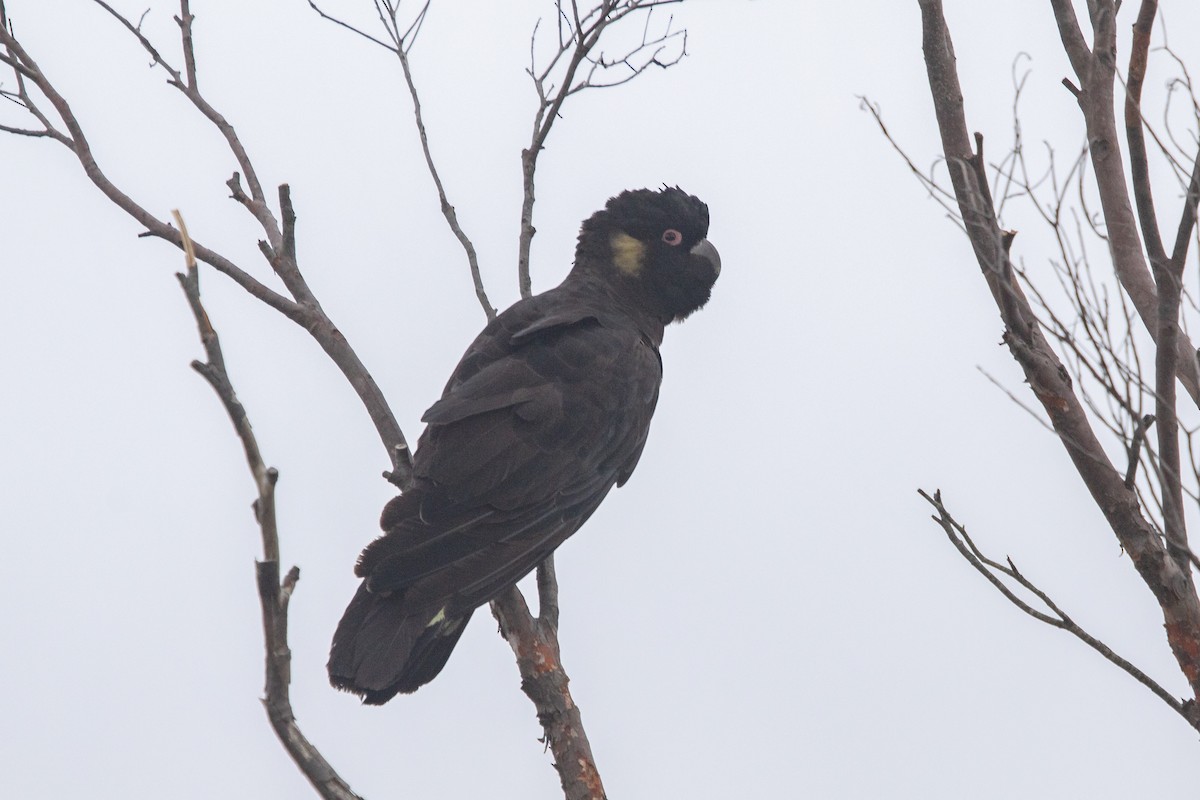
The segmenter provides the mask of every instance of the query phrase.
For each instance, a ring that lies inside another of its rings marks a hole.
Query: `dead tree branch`
[[[537,571],[540,597],[554,597],[554,606],[543,605],[537,618],[533,616],[519,590],[513,587],[491,604],[493,614],[500,626],[501,633],[513,649],[522,679],[522,689],[533,703],[544,732],[543,741],[552,752],[566,800],[603,800],[606,796],[583,725],[580,711],[569,691],[569,680],[562,663],[557,634],[557,585],[543,587],[543,581],[553,581],[553,561],[549,558]]]
[[[198,91],[192,22],[188,0],[182,0],[178,18],[185,65],[183,73],[173,67],[135,25],[101,0],[93,0],[124,27],[169,77],[168,83],[183,93],[202,116],[220,132],[240,169],[227,183],[234,198],[254,216],[265,234],[259,248],[291,296],[284,297],[217,252],[195,242],[183,228],[181,219],[176,227],[150,213],[108,178],[94,157],[83,128],[68,103],[6,25],[0,25],[0,45],[19,85],[12,98],[42,124],[44,133],[73,151],[88,178],[114,203],[144,227],[147,234],[170,242],[186,252],[187,272],[178,276],[193,312],[209,360],[192,364],[217,392],[242,443],[259,494],[253,507],[262,533],[264,558],[257,565],[257,583],[261,603],[266,656],[266,683],[264,703],[269,721],[290,756],[321,796],[333,800],[354,800],[358,798],[299,730],[289,700],[291,654],[287,639],[287,606],[300,574],[294,566],[281,580],[274,488],[279,473],[265,466],[245,412],[236,397],[226,371],[219,341],[200,300],[197,258],[234,280],[247,292],[307,329],[343,372],[364,403],[381,436],[392,464],[391,479],[402,485],[410,481],[411,467],[406,441],[377,385],[342,335],[325,314],[301,274],[296,260],[295,213],[287,185],[279,188],[282,228],[271,210],[254,167],[234,128]],[[34,85],[54,109],[66,134],[42,112],[25,85]],[[250,193],[242,189],[243,173]]]
[[[1126,181],[1114,109],[1116,70],[1116,2],[1105,0],[1088,4],[1094,39],[1090,47],[1082,34],[1074,7],[1069,0],[1050,0],[1062,41],[1079,83],[1075,96],[1084,119],[1092,165],[1098,186],[1102,211],[1118,278],[1130,297],[1143,323],[1156,342],[1160,333],[1157,291],[1139,236],[1139,225],[1129,200],[1130,192]],[[1200,376],[1194,355],[1196,348],[1184,335],[1177,341],[1178,377],[1196,404],[1200,406]]]
[[[497,317],[497,311],[490,301],[483,282],[477,253],[472,241],[462,228],[455,207],[449,202],[445,188],[432,154],[424,121],[419,94],[412,73],[409,55],[428,13],[430,0],[426,1],[409,25],[401,33],[399,17],[402,4],[401,0],[376,0],[376,10],[387,37],[386,41],[371,35],[351,24],[326,12],[312,0],[308,0],[309,6],[321,17],[385,49],[398,59],[413,108],[414,120],[427,169],[432,179],[438,196],[440,209],[451,231],[464,250],[477,298],[489,322]]]
[[[1135,428],[1129,451],[1128,464],[1125,479],[1125,486],[1132,490],[1135,484],[1137,467],[1140,460],[1140,452],[1145,439],[1146,432],[1156,419],[1153,415],[1144,415]]]
[[[133,23],[102,0],[92,0],[125,28],[168,76],[168,84],[179,90],[222,136],[240,169],[228,182],[233,197],[255,217],[266,238],[259,244],[272,269],[288,290],[290,298],[273,290],[228,258],[198,242],[191,242],[197,258],[228,277],[250,294],[306,329],[344,374],[366,408],[385,447],[391,466],[388,478],[401,487],[411,480],[411,461],[406,440],[379,387],[342,334],[316,300],[300,272],[294,253],[294,218],[286,185],[279,187],[280,203],[286,217],[282,229],[268,204],[257,173],[233,126],[201,95],[197,87],[192,20],[187,0],[182,0],[179,21],[186,72],[177,71]],[[89,180],[118,207],[146,229],[143,235],[160,238],[182,249],[183,243],[178,230],[146,209],[110,180],[95,158],[81,123],[69,104],[7,26],[0,26],[0,46],[19,81],[31,82],[54,109],[66,132],[61,131],[38,107],[23,88],[18,89],[17,100],[44,125],[44,133],[74,152]],[[248,195],[240,188],[243,175],[250,190]],[[284,247],[285,240],[293,243],[290,248]]]
[[[1126,87],[1125,120],[1134,197],[1138,216],[1158,295],[1155,376],[1155,397],[1163,520],[1167,542],[1175,548],[1173,553],[1185,573],[1191,577],[1186,557],[1187,542],[1180,468],[1179,424],[1176,414],[1176,381],[1180,365],[1179,340],[1183,336],[1179,323],[1184,263],[1168,259],[1160,234],[1149,174],[1149,165],[1142,123],[1141,96],[1153,22],[1157,9],[1157,0],[1143,0],[1133,31],[1133,38]]]
[[[969,536],[965,527],[956,521],[945,507],[939,489],[932,496],[923,490],[917,491],[937,512],[931,518],[940,525],[959,553],[1011,603],[1027,615],[1041,622],[1072,634],[1146,687],[1177,713],[1195,727],[1197,720],[1188,703],[1177,698],[1129,661],[1115,653],[1110,647],[1083,629],[1044,592],[1021,573],[1010,558],[1002,564],[984,555]],[[1001,576],[1010,579],[1041,602],[1049,612],[1038,610],[1016,594],[1004,581]]]
[[[291,653],[287,638],[288,604],[299,578],[299,567],[292,567],[280,582],[280,552],[274,490],[279,475],[275,468],[266,466],[245,410],[233,388],[225,364],[219,338],[201,301],[197,262],[182,218],[176,210],[175,216],[186,256],[186,272],[176,274],[197,324],[207,361],[193,361],[191,365],[213,388],[229,416],[243,448],[257,492],[253,507],[262,538],[263,561],[256,561],[257,586],[262,609],[266,673],[264,706],[273,729],[290,756],[321,797],[331,800],[361,800],[304,735],[296,723],[289,696]]]
[[[953,46],[939,0],[920,0],[924,56],[937,121],[957,203],[978,262],[991,289],[1005,328],[1004,339],[1101,512],[1163,611],[1168,643],[1194,695],[1187,703],[1189,722],[1200,731],[1195,699],[1200,699],[1200,604],[1188,565],[1174,557],[1140,509],[1138,497],[1106,455],[1076,394],[1066,369],[1043,335],[1037,317],[1013,275],[1008,253],[1010,241],[1000,230],[983,169],[982,137],[976,135],[974,148],[968,134]],[[1149,279],[1121,167],[1113,114],[1113,3],[1089,3],[1096,42],[1090,51],[1083,40],[1070,2],[1052,0],[1062,40],[1080,81],[1079,104],[1087,121],[1093,168],[1099,185],[1106,228],[1119,276],[1144,322],[1157,334],[1158,298],[1153,289],[1139,301],[1137,293],[1147,288],[1136,281]]]
[[[561,0],[555,0],[558,31],[557,47],[545,64],[539,68],[536,51],[539,25],[535,27],[530,39],[530,65],[527,72],[533,82],[538,99],[530,142],[521,155],[523,189],[518,256],[518,280],[522,298],[531,296],[530,255],[532,240],[536,232],[533,222],[536,170],[539,157],[568,97],[590,88],[602,88],[620,85],[642,75],[651,65],[665,69],[675,65],[686,55],[687,29],[673,29],[673,17],[669,17],[661,34],[649,34],[650,18],[655,8],[683,0],[604,0],[582,15],[577,0],[570,0],[569,15]],[[604,34],[623,19],[641,10],[647,13],[641,41],[616,58],[606,58],[600,46]],[[617,77],[606,79],[612,69],[625,68]]]

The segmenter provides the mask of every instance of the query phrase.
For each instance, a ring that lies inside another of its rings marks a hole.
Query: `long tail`
[[[410,693],[431,680],[442,670],[472,614],[449,619],[442,614],[413,616],[405,611],[402,592],[384,595],[368,591],[364,580],[342,618],[334,635],[328,667],[330,682],[337,688],[358,694],[366,704],[377,705],[385,703],[398,693]]]

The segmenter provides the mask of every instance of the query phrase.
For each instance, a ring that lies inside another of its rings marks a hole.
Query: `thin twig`
[[[464,251],[473,283],[476,297],[490,323],[498,313],[487,295],[476,250],[472,241],[460,224],[455,207],[450,202],[430,147],[418,91],[412,73],[409,54],[430,8],[430,0],[426,2],[403,34],[399,33],[396,17],[398,6],[377,5],[377,12],[391,42],[384,42],[357,27],[326,12],[313,1],[309,0],[309,5],[321,17],[384,48],[398,59],[411,101],[416,129],[427,169],[433,181],[439,202],[439,207],[451,231]]]
[[[1198,206],[1200,202],[1200,150],[1193,161],[1193,165],[1185,196],[1184,206],[1181,212],[1176,238],[1171,257],[1172,264],[1177,265],[1185,264],[1192,233],[1196,226]]]
[[[539,157],[568,97],[589,88],[600,88],[606,85],[619,85],[640,75],[651,65],[667,68],[676,64],[686,55],[686,30],[672,31],[670,19],[663,34],[650,38],[644,34],[641,43],[615,61],[593,56],[606,30],[629,15],[639,11],[652,12],[654,8],[683,0],[659,0],[652,2],[633,0],[606,0],[581,16],[577,4],[572,2],[572,14],[568,18],[557,3],[560,35],[557,50],[540,70],[536,64],[535,45],[539,26],[535,24],[530,43],[530,65],[527,71],[534,84],[539,103],[535,116],[529,145],[521,153],[523,191],[518,252],[518,283],[522,298],[531,296],[530,256],[532,241],[536,233],[533,223],[533,209],[536,201],[535,176]],[[619,64],[626,65],[631,73],[608,84],[599,84],[594,79],[595,75]],[[673,40],[681,40],[679,51],[672,58],[659,59],[664,45]],[[581,80],[575,78],[586,61],[592,66]],[[565,58],[567,63],[560,73],[557,68]]]
[[[1137,467],[1140,459],[1140,452],[1145,439],[1145,435],[1149,427],[1154,423],[1155,419],[1154,415],[1145,415],[1140,419],[1135,427],[1131,443],[1129,449],[1128,464],[1124,482],[1127,488],[1133,489],[1135,484]]]
[[[192,24],[195,18],[190,12],[190,5],[189,0],[180,0],[181,10],[179,15],[174,18],[181,30],[182,49],[185,61],[186,87],[192,91],[198,91],[196,68],[196,62],[193,43]]]
[[[932,496],[919,488],[919,493],[937,512],[932,518],[944,531],[959,553],[1007,599],[1024,613],[1039,621],[1072,634],[1151,691],[1194,728],[1200,731],[1200,718],[1191,710],[1192,706],[1174,696],[1160,684],[1100,640],[1083,629],[1052,600],[1049,595],[1020,573],[1011,559],[1002,564],[984,555],[971,539],[965,528],[953,518],[943,504],[940,490],[935,491]],[[1045,605],[1049,612],[1038,610],[1017,595],[1004,582],[1000,576],[1007,577],[1032,594]]]
[[[186,77],[168,62],[135,24],[114,9],[104,0],[93,0],[137,39],[142,48],[150,55],[155,64],[168,73],[168,83],[180,91],[207,120],[221,133],[247,182],[253,202],[245,204],[259,222],[273,248],[279,246],[279,235],[278,224],[265,200],[265,194],[254,167],[233,126],[203,96],[195,85],[195,59],[191,34],[192,24],[190,18],[186,24],[180,22],[185,61],[190,65],[191,73]],[[187,0],[181,0],[181,20],[193,17],[187,9]],[[281,276],[286,280],[290,276]]]
[[[358,28],[326,12],[315,3],[314,0],[308,0],[309,6],[322,18],[359,36],[384,49],[394,52],[395,48],[395,44],[390,44],[370,35]]]
[[[914,177],[918,180],[929,196],[943,208],[949,218],[962,228],[961,218],[954,204],[954,195],[945,189],[933,176],[932,172],[928,175],[914,163],[893,136],[884,121],[880,107],[865,96],[858,96],[860,109],[868,112],[877,124],[881,133],[897,155],[903,160]]]
[[[410,94],[416,125],[423,154],[438,195],[440,209],[450,229],[462,247],[466,255],[477,299],[484,311],[489,322],[496,318],[498,312],[491,303],[484,286],[477,254],[472,241],[463,230],[458,220],[455,208],[448,200],[442,180],[433,159],[422,115],[422,110],[417,89],[412,76],[407,50],[401,42],[394,51],[399,60],[405,81]],[[424,17],[425,9],[420,13]]]

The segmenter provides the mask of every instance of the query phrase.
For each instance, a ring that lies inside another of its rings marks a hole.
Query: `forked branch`
[[[1139,232],[1140,224],[1131,202],[1115,117],[1116,45],[1116,11],[1119,4],[1113,0],[1096,0],[1087,4],[1094,37],[1090,45],[1085,40],[1073,4],[1068,0],[1052,0],[1051,4],[1062,42],[1078,81],[1074,94],[1083,117],[1104,220],[1116,273],[1150,335],[1157,343],[1160,332],[1157,290]],[[1197,349],[1181,332],[1175,345],[1178,378],[1196,405],[1200,405],[1200,373],[1194,355]],[[1152,248],[1150,253],[1152,263],[1156,254]],[[1136,41],[1133,59],[1138,58]]]
[[[965,527],[953,518],[943,503],[939,489],[932,496],[922,489],[917,491],[936,510],[932,519],[941,526],[948,538],[963,558],[982,575],[1011,603],[1027,615],[1043,623],[1069,633],[1082,641],[1106,659],[1145,686],[1191,725],[1200,731],[1200,715],[1194,701],[1181,701],[1128,660],[1114,652],[1109,646],[1082,628],[1068,615],[1041,589],[1020,572],[1010,558],[1001,563],[983,554],[970,537]],[[1038,610],[1005,583],[1006,578],[1041,602],[1046,610]]]
[[[557,632],[557,590],[552,557],[538,567],[538,589],[542,604],[537,617],[533,616],[520,591],[514,586],[491,604],[492,612],[500,626],[500,631],[513,650],[522,679],[521,688],[533,703],[544,732],[543,741],[552,753],[566,800],[605,800],[606,795],[583,725],[580,711],[569,692],[569,679],[562,664]]]
[[[331,319],[325,314],[304,280],[295,258],[294,218],[286,185],[279,188],[285,219],[282,230],[268,203],[255,169],[233,126],[201,95],[197,86],[192,17],[187,0],[181,0],[180,29],[186,70],[180,72],[142,32],[139,27],[101,0],[92,0],[122,25],[168,76],[168,84],[179,90],[221,135],[239,168],[228,182],[233,198],[253,215],[265,235],[261,247],[271,267],[287,289],[289,296],[277,292],[224,255],[192,239],[191,245],[197,259],[226,275],[250,294],[306,329],[343,373],[365,406],[382,441],[391,464],[389,479],[403,487],[411,478],[411,461],[406,440],[377,384]],[[43,124],[43,134],[72,150],[90,181],[117,206],[145,228],[144,236],[159,238],[183,249],[181,233],[167,221],[151,213],[112,181],[97,162],[81,124],[70,105],[7,26],[0,26],[0,49],[19,82],[15,100]],[[61,128],[48,117],[25,87],[32,83],[61,119]],[[250,193],[241,190],[243,176]],[[5,14],[0,0],[0,18]]]

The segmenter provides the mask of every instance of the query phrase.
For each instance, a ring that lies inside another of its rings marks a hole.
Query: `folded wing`
[[[662,375],[657,350],[624,318],[607,316],[550,293],[516,305],[482,332],[451,377],[442,398],[425,413],[426,428],[414,457],[415,486],[386,505],[381,522],[385,534],[364,550],[356,571],[365,581],[336,633],[329,669],[335,684],[364,695],[368,702],[384,702],[397,691],[412,691],[439,672],[474,608],[490,600],[532,570],[587,519],[614,485],[627,480],[644,446]]]

